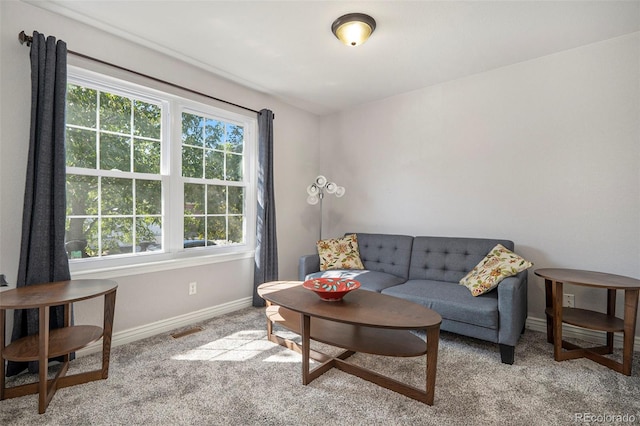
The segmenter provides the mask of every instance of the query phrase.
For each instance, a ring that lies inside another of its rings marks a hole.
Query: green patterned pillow
[[[320,259],[320,271],[340,269],[364,269],[360,256],[356,233],[341,238],[321,240],[317,242],[317,248]]]
[[[488,292],[495,288],[503,279],[514,275],[533,266],[533,264],[509,250],[500,244],[497,244],[485,257],[481,262],[477,265],[464,277],[460,280],[460,284],[466,286],[471,292],[474,297]]]

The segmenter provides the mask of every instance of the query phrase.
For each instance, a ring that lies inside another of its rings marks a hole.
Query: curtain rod
[[[178,85],[155,77],[114,64],[77,52],[71,50],[67,50],[68,53],[73,55],[128,72],[172,87],[176,88],[217,101],[259,114],[260,112],[250,108],[212,96],[201,92]],[[23,31],[21,31],[18,36],[20,43],[30,46],[33,40],[33,37],[28,35]],[[275,115],[273,117],[275,120]]]

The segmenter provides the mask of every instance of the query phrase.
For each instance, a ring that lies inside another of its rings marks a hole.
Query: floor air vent
[[[179,338],[192,334],[202,331],[205,328],[198,326],[193,328],[185,330],[180,332],[172,333],[171,336],[175,339]]]

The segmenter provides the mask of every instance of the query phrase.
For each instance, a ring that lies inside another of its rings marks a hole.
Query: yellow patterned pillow
[[[495,288],[503,279],[514,275],[533,266],[533,264],[509,250],[500,244],[498,244],[486,255],[484,259],[469,272],[465,277],[460,280],[460,284],[466,286],[471,292],[474,297],[488,292]]]
[[[360,256],[356,234],[351,234],[342,238],[321,240],[317,244],[317,248],[320,259],[320,271],[340,269],[364,269]]]

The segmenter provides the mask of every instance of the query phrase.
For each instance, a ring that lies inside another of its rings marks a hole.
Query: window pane
[[[149,138],[160,139],[161,129],[161,108],[156,105],[136,100],[134,100],[134,134],[137,136],[141,136]]]
[[[243,177],[243,164],[241,155],[228,153],[226,155],[226,179],[230,181],[242,181]]]
[[[150,141],[138,139],[134,139],[134,172],[160,174],[161,154],[161,146],[160,142]]]
[[[229,241],[233,243],[244,243],[243,234],[244,236],[243,227],[243,218],[240,216],[229,216]]]
[[[133,214],[133,201],[132,180],[128,179],[103,177],[101,189],[102,205],[101,214],[106,215],[129,215]]]
[[[97,92],[96,90],[91,89],[69,84],[67,90],[66,119],[66,123],[68,124],[91,128],[96,128]]]
[[[244,214],[244,188],[240,187],[228,187],[228,192],[229,196],[228,203],[228,212],[231,214]]]
[[[67,174],[66,192],[67,212],[67,216],[92,215],[98,215],[98,177],[94,176],[88,176]]]
[[[98,221],[97,217],[82,218],[76,217],[68,217],[66,223],[65,249],[69,258],[82,258],[97,256],[98,236]]]
[[[185,245],[187,245],[186,241],[201,240],[204,238],[205,230],[205,222],[204,217],[200,216],[185,216],[184,221],[184,235]]]
[[[94,169],[96,168],[96,132],[89,130],[83,130],[71,128],[67,128],[66,135],[66,165],[72,167],[78,167]]]
[[[186,146],[182,146],[182,176],[189,177],[202,178],[203,174],[202,166],[203,158],[203,150],[199,148],[195,148]]]
[[[160,217],[148,217],[144,218],[136,218],[136,252],[156,251],[161,249],[162,235],[161,221]]]
[[[108,93],[100,92],[100,128],[104,130],[127,134],[131,134],[131,100],[127,98]]]
[[[110,255],[128,253],[133,253],[133,218],[103,218],[101,230],[103,238],[102,239],[102,255]]]
[[[216,120],[211,119],[207,119],[205,126],[205,147],[215,149],[223,150],[224,124]]]
[[[97,218],[88,218],[68,217],[66,223],[65,248],[69,257],[80,258],[87,257],[85,250],[91,233],[95,234],[97,230],[92,229],[92,225],[97,224]],[[81,253],[76,253],[70,254],[70,252],[75,252],[78,251]]]
[[[207,217],[207,239],[209,240],[226,242],[226,220],[224,216],[216,216],[212,217]]]
[[[211,185],[207,185],[207,214],[226,214],[226,186]]]
[[[227,150],[232,152],[239,153],[243,153],[244,129],[240,126],[235,125],[231,124],[227,124],[226,128],[227,140]]]
[[[184,214],[186,215],[205,214],[205,206],[204,202],[205,200],[204,193],[205,195],[205,185],[195,184],[184,184]]]
[[[100,139],[100,169],[105,170],[118,170],[127,172],[131,170],[131,162],[130,139],[129,137],[119,136],[102,133]]]
[[[205,179],[217,179],[224,180],[224,152],[218,151],[206,150]]]
[[[89,257],[95,257],[100,255],[99,244],[99,234],[100,230],[98,218],[93,218],[91,219],[85,219],[84,224],[85,234],[85,238],[87,241],[87,246],[85,251]]]
[[[192,114],[184,113],[182,115],[182,143],[187,145],[191,145],[201,147],[203,146],[203,119],[200,117]]]
[[[141,180],[135,180],[136,196],[136,215],[160,215],[161,213],[162,198],[161,183],[160,181]]]

